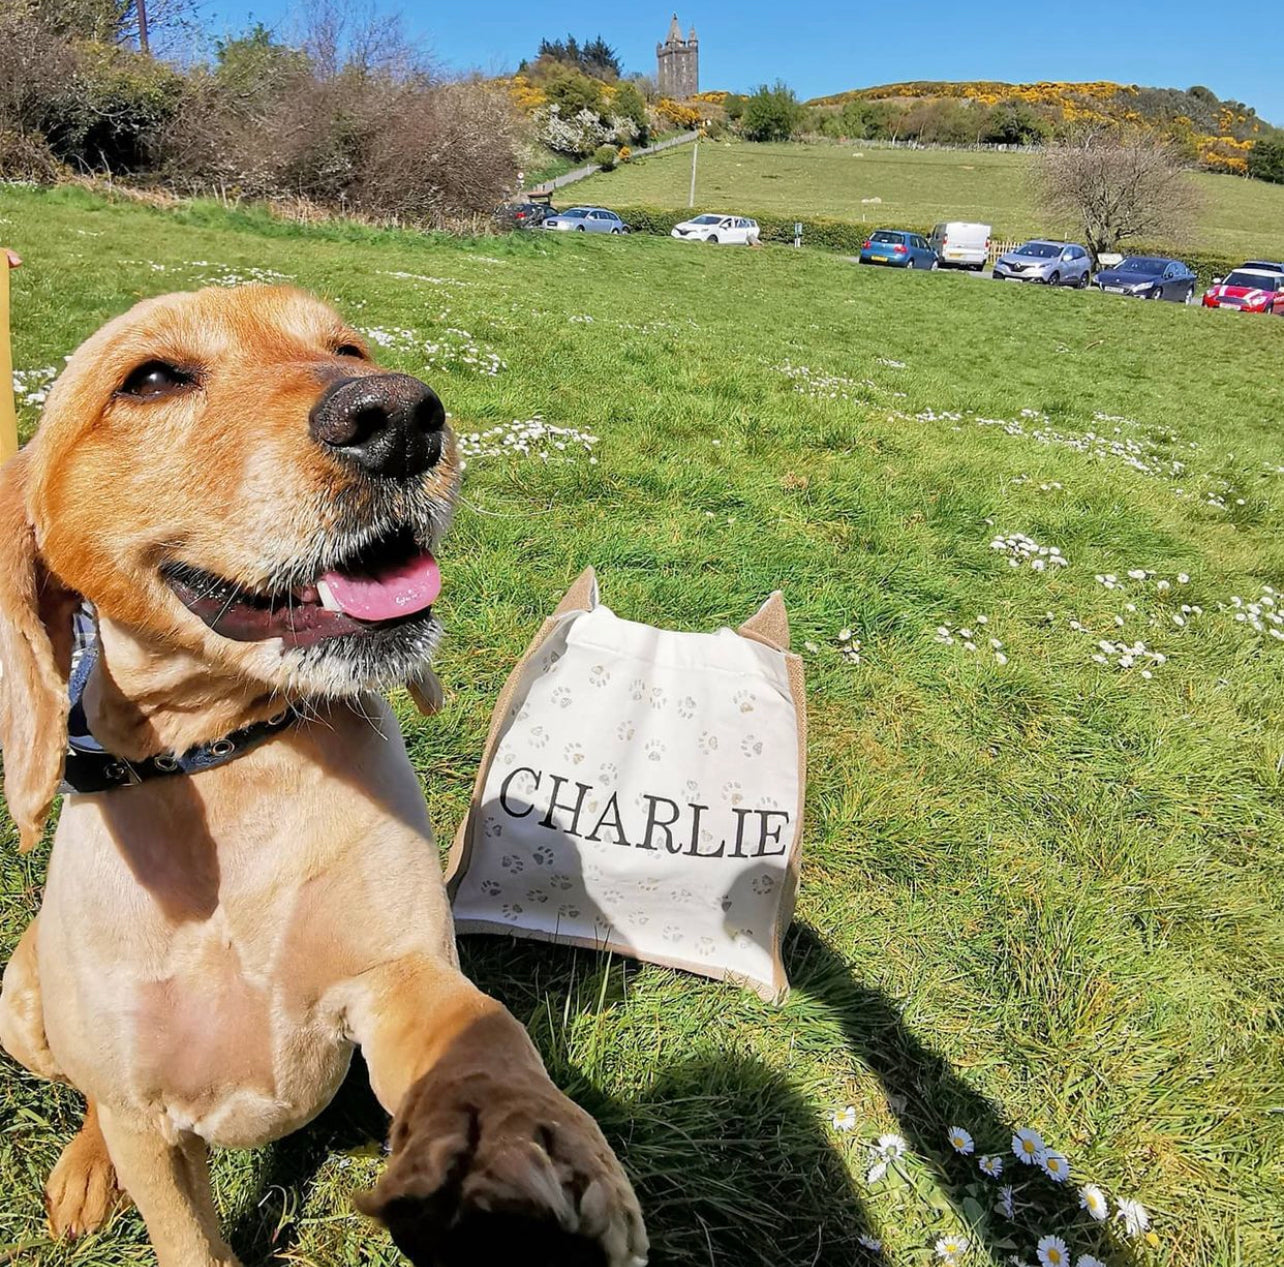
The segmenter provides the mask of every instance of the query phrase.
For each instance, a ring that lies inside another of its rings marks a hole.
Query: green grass
[[[340,228],[305,231],[200,206],[178,215],[110,205],[77,193],[0,190],[0,235],[29,259],[15,278],[15,365],[53,366],[102,321],[137,299],[227,269],[272,268],[329,297],[361,325],[437,337],[456,326],[507,362],[495,377],[431,365],[406,341],[385,359],[436,384],[463,433],[538,414],[601,435],[597,461],[475,460],[443,564],[447,709],[430,723],[404,716],[441,842],[463,814],[492,704],[506,671],[571,578],[593,562],[611,607],[627,617],[696,630],[737,622],[782,585],[807,673],[811,717],[808,815],[799,920],[786,950],[795,992],[779,1010],[733,988],[581,952],[473,937],[462,949],[466,968],[526,1021],[559,1082],[599,1116],[638,1184],[660,1263],[691,1267],[843,1267],[861,1260],[855,1237],[875,1229],[893,1263],[927,1267],[937,1234],[972,1221],[970,1264],[1033,1261],[1036,1236],[1052,1230],[1112,1261],[1208,1267],[1271,1261],[1284,1234],[1284,1051],[1280,1043],[1284,860],[1284,648],[1222,608],[1284,584],[1284,487],[1280,451],[1284,322],[936,275],[865,271],[817,251],[686,251],[665,240],[538,235],[465,242]],[[358,1073],[319,1122],[275,1148],[216,1157],[217,1199],[246,1263],[392,1264],[390,1242],[351,1210],[350,1195],[373,1180],[384,1123]],[[79,1117],[75,1095],[32,1079],[0,1062],[0,1249],[43,1267],[122,1267],[149,1261],[138,1216],[126,1211],[75,1250],[45,1242],[39,1188]],[[1074,1178],[1141,1199],[1153,1214],[1158,1247],[1106,1245],[1075,1214],[1077,1197],[1007,1160],[1022,1203],[1015,1225],[991,1212],[998,1187],[945,1145],[950,1124],[969,1128],[980,1152],[1006,1153],[1013,1125],[1032,1125],[1070,1157]],[[0,858],[0,959],[37,909],[47,853],[18,858],[8,825]],[[1008,566],[990,539],[1016,531],[1063,551],[1070,565],[1042,573]],[[1151,677],[1092,662],[1098,639],[1142,639],[1168,658]],[[866,1183],[868,1142],[891,1130],[910,1140],[908,1161],[882,1183]],[[978,652],[935,641],[940,624],[981,632]],[[835,643],[844,625],[863,643],[858,666]],[[834,1132],[829,1112],[854,1105],[856,1130]],[[1146,473],[1110,451],[1114,441],[1136,444]]]
[[[1030,155],[989,151],[893,150],[861,144],[763,144],[704,142],[697,163],[697,208],[837,218],[871,225],[929,226],[944,219],[989,222],[1000,239],[1072,231],[1072,226],[1051,224],[1037,212],[1029,179]],[[1246,256],[1284,256],[1284,187],[1222,175],[1200,174],[1195,178],[1203,194],[1203,207],[1187,244],[1192,249]],[[591,177],[565,191],[563,197],[602,205],[687,207],[690,187],[691,151],[685,146]]]

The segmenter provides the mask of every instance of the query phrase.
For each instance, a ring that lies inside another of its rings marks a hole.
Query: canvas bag
[[[514,668],[497,701],[468,816],[456,836],[446,876],[458,932],[504,933],[617,952],[711,977],[737,980],[769,999],[782,999],[788,989],[780,951],[796,898],[804,800],[806,716],[801,659],[789,652],[789,628],[782,597],[776,592],[737,632],[727,627],[711,634],[668,631],[621,619],[599,601],[596,576],[591,568],[581,575]]]

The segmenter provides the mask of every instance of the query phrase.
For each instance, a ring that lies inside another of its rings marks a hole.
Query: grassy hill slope
[[[929,227],[942,218],[991,222],[997,238],[1071,232],[1072,226],[1051,224],[1037,213],[1027,175],[1031,158],[1026,154],[988,151],[919,150],[881,148],[862,144],[756,144],[733,142],[703,142],[697,164],[697,209],[821,216],[878,226]],[[1201,172],[1195,176],[1205,201],[1196,228],[1185,246],[1232,256],[1284,258],[1284,187]],[[565,206],[574,201],[623,206],[686,207],[689,195],[691,150],[683,147],[600,174],[560,192]]]
[[[624,617],[693,630],[737,623],[783,585],[809,695],[809,789],[798,923],[785,948],[794,994],[778,1009],[730,986],[559,947],[467,937],[464,967],[526,1022],[556,1079],[599,1117],[638,1185],[659,1267],[847,1267],[868,1262],[857,1238],[878,1235],[894,1267],[926,1267],[947,1230],[971,1239],[966,1267],[1034,1261],[1037,1238],[1051,1232],[1118,1267],[1221,1267],[1272,1262],[1284,1237],[1279,970],[1284,952],[1284,652],[1263,586],[1284,589],[1284,471],[1279,450],[1284,322],[1080,293],[861,269],[822,252],[693,250],[666,240],[541,234],[463,241],[333,226],[305,230],[200,205],[171,215],[60,192],[0,188],[0,225],[28,262],[14,277],[15,362],[30,387],[105,320],[146,294],[267,276],[321,292],[376,338],[382,362],[432,381],[471,448],[464,497],[442,553],[445,709],[430,721],[396,701],[443,846],[466,808],[493,703],[510,666],[581,567],[596,564],[607,603]],[[287,1143],[213,1158],[219,1208],[245,1267],[402,1264],[390,1241],[351,1208],[379,1172],[385,1124],[358,1068],[328,1112]],[[155,1267],[133,1209],[73,1248],[47,1241],[39,1187],[78,1121],[78,1098],[0,1060],[0,1261],[52,1267]],[[22,857],[0,816],[0,963],[40,904],[48,847]],[[1092,1181],[1151,1210],[1156,1249],[1080,1211],[1076,1185]],[[1033,1127],[1071,1159],[1066,1188],[1010,1156],[1014,1126]],[[549,436],[526,458],[501,437],[534,417],[601,437],[592,452]],[[893,1131],[908,1145],[884,1178],[869,1179],[870,1144]],[[1039,569],[1022,560],[1018,532],[1069,561]],[[971,1157],[946,1143],[955,1124],[975,1136]],[[1001,1182],[978,1171],[985,1153],[1007,1157]],[[997,1212],[1002,1183],[1015,1185],[1012,1218]],[[1123,662],[1119,640],[1162,655]]]

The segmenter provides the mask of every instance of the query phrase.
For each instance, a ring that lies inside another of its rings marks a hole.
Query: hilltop
[[[806,104],[852,125],[854,136],[869,136],[872,121],[882,130],[899,128],[901,136],[939,138],[944,131],[959,139],[994,136],[996,118],[1012,143],[1034,143],[1078,125],[1135,126],[1150,128],[1183,146],[1204,168],[1243,174],[1247,169],[1247,157],[1255,142],[1278,131],[1242,101],[1220,99],[1207,87],[1195,86],[1185,90],[1120,84],[1106,81],[1079,83],[1041,82],[1036,83],[909,81],[846,91],[814,99]]]

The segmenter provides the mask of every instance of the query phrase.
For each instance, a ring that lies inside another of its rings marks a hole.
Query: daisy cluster
[[[861,642],[859,638],[855,638],[851,629],[846,627],[839,631],[836,641],[843,658],[849,662],[859,665],[861,661]]]
[[[1011,567],[1020,567],[1027,562],[1032,570],[1040,572],[1050,567],[1066,566],[1068,562],[1058,547],[1042,546],[1021,532],[1008,535],[997,535],[990,541],[990,549],[1005,553]]]
[[[438,277],[402,271],[381,271],[381,275],[403,280],[421,282],[436,286],[452,286],[467,287],[475,285],[475,283],[458,279]]]
[[[247,267],[238,270],[227,265],[214,264],[204,261],[188,261],[188,267],[211,270],[198,275],[197,280],[203,284],[224,287],[233,287],[251,284],[276,285],[294,280],[291,276],[269,268]]]
[[[598,463],[592,451],[599,441],[598,436],[576,428],[554,426],[538,415],[528,420],[514,420],[508,424],[501,424],[483,432],[457,433],[457,444],[461,459],[461,469],[466,469],[469,460],[509,456],[538,459],[545,462],[571,460],[576,452],[588,453],[591,466]]]
[[[984,629],[980,633],[967,626],[956,628],[944,624],[937,626],[934,641],[944,645],[953,645],[957,642],[961,644],[964,650],[975,653],[981,650],[979,643],[986,640],[996,662],[1001,666],[1008,664],[1008,658],[1001,640],[992,636],[987,638]],[[982,614],[976,616],[973,623],[979,627],[988,626],[988,617]]]
[[[1246,603],[1241,596],[1232,596],[1229,607],[1219,603],[1219,609],[1233,611],[1235,622],[1246,625],[1259,635],[1265,634],[1278,641],[1284,641],[1284,613],[1280,609],[1284,601],[1273,587],[1263,585],[1258,597]]]
[[[1038,484],[1038,492],[1063,491],[1064,485],[1057,481],[1049,481]],[[1012,487],[1018,487],[1032,482],[1032,477],[1024,473],[1008,481]]]
[[[1072,1167],[1064,1154],[1048,1146],[1037,1131],[1023,1127],[1013,1134],[1010,1146],[1015,1165],[1039,1171],[1056,1185],[1068,1185]],[[1035,1251],[1039,1267],[1105,1267],[1101,1260],[1088,1253],[1073,1254],[1066,1238],[1053,1232],[1045,1232],[1038,1237]],[[868,1146],[867,1184],[876,1184],[905,1161],[908,1145],[902,1136],[887,1133]],[[1006,1161],[1004,1154],[978,1154],[972,1134],[961,1126],[951,1126],[946,1135],[949,1144],[960,1157],[976,1157],[977,1168],[984,1179],[999,1182],[1004,1178]],[[1149,1214],[1140,1202],[1131,1198],[1115,1198],[1113,1216],[1128,1239],[1143,1239],[1153,1247],[1159,1240],[1151,1230]],[[1106,1224],[1112,1218],[1110,1201],[1098,1184],[1086,1183],[1078,1188],[1078,1207],[1082,1213],[1077,1227],[1081,1230]],[[936,1238],[933,1247],[941,1267],[961,1267],[971,1246],[967,1235],[947,1234]],[[998,1185],[994,1209],[1006,1221],[1013,1224],[1026,1204],[1017,1199],[1029,1184],[1009,1182]],[[858,1119],[853,1105],[832,1112],[831,1125],[840,1133],[854,1131]],[[858,1242],[875,1257],[882,1255],[882,1243],[877,1237],[861,1235]],[[1007,1260],[1015,1267],[1032,1267],[1026,1260],[1015,1254]]]
[[[792,381],[796,392],[814,398],[823,399],[864,400],[862,389],[873,388],[877,385],[867,380],[858,381],[844,376],[831,374],[805,366],[796,366],[787,359],[774,369]]]
[[[508,368],[507,363],[492,348],[478,340],[468,331],[454,327],[446,327],[438,339],[424,342],[423,347],[427,367],[445,370],[462,369],[493,377]]]
[[[50,387],[57,376],[59,369],[53,366],[26,370],[14,370],[12,376],[12,384],[13,392],[18,404],[29,406],[42,406],[45,402]]]

